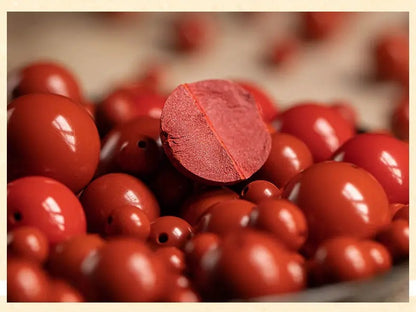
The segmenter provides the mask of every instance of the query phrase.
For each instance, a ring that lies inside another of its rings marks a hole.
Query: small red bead
[[[171,246],[179,248],[182,248],[187,241],[191,238],[193,232],[190,224],[183,219],[173,216],[164,216],[158,218],[151,223],[151,229],[149,238],[149,242],[157,246]]]
[[[49,242],[46,236],[38,228],[31,226],[23,226],[14,229],[7,234],[7,250],[8,256],[12,255],[14,256],[21,257],[38,262],[39,263],[44,263],[47,258],[49,254]]]
[[[244,187],[241,193],[241,198],[248,201],[252,202],[259,205],[262,201],[270,199],[278,199],[280,196],[282,191],[278,189],[275,185],[267,181],[261,180],[256,180],[251,182]]]

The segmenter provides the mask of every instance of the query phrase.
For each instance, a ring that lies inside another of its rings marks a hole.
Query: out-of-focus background
[[[393,109],[404,90],[394,82],[374,80],[374,47],[381,34],[397,29],[408,31],[408,14],[399,12],[389,13],[350,13],[330,36],[321,40],[307,40],[296,42],[294,49],[290,42],[302,29],[301,13],[256,12],[252,13],[206,13],[199,15],[207,28],[202,48],[189,52],[178,51],[174,47],[174,23],[186,13],[15,13],[8,13],[8,72],[12,72],[31,62],[39,60],[54,60],[64,64],[76,75],[87,98],[98,101],[122,83],[140,75],[153,64],[162,65],[164,75],[163,86],[167,93],[180,83],[212,78],[226,78],[252,81],[267,91],[282,109],[298,102],[308,100],[328,102],[340,100],[347,101],[357,109],[359,127],[376,130],[387,127]],[[269,63],[267,59],[280,43],[278,57],[279,65]]]

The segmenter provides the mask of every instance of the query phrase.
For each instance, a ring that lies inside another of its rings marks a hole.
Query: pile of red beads
[[[393,117],[394,134],[368,133],[356,134],[355,114],[344,102],[331,106],[316,102],[300,103],[280,112],[267,94],[252,83],[223,80],[208,80],[181,84],[168,95],[157,89],[157,79],[144,78],[116,89],[94,106],[84,98],[76,80],[68,70],[56,63],[34,63],[22,69],[8,109],[7,154],[8,189],[7,196],[8,247],[7,292],[9,301],[207,301],[248,300],[263,296],[297,292],[324,284],[368,278],[389,271],[393,264],[407,260],[409,251],[409,169],[408,134],[408,99],[403,100]],[[378,60],[386,66],[379,68],[379,74],[388,79],[403,79],[404,65],[385,65],[387,39],[378,48]],[[305,35],[312,37],[325,37],[327,25]],[[184,50],[198,44],[185,36],[180,43]],[[181,32],[193,23],[176,25]],[[313,16],[305,16],[305,23],[315,23]]]

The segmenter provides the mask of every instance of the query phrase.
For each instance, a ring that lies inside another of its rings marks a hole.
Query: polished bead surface
[[[386,228],[381,231],[376,237],[378,241],[386,247],[389,251],[392,257],[395,262],[399,262],[408,258],[409,254],[409,222],[400,218],[399,220],[395,220]]]
[[[50,301],[53,302],[84,302],[85,300],[80,292],[68,283],[63,280],[58,280],[56,279],[51,281],[50,285],[51,289],[51,296]]]
[[[261,180],[256,180],[251,182],[244,187],[241,193],[241,198],[248,201],[252,202],[259,205],[262,201],[270,199],[278,199],[280,196],[282,191],[277,188],[274,184],[267,181]]]
[[[161,259],[165,264],[169,271],[173,273],[180,274],[184,272],[186,267],[185,256],[184,252],[181,250],[175,247],[160,247],[155,250],[155,255]]]
[[[49,254],[49,243],[48,239],[42,231],[37,228],[33,226],[21,226],[7,233],[7,251],[9,257],[11,255],[24,258],[40,263],[44,263],[47,258]]]
[[[158,218],[151,223],[151,228],[150,232],[149,241],[153,244],[157,246],[171,246],[179,248],[182,248],[184,245],[192,236],[193,231],[191,225],[183,219],[173,216],[164,216]]]

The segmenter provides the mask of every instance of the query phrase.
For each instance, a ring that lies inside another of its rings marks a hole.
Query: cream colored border
[[[0,115],[0,168],[1,172],[0,187],[0,223],[0,280],[4,280],[6,276],[6,203],[6,120],[7,32],[7,11],[198,11],[331,11],[409,11],[410,43],[410,70],[411,74],[410,81],[410,172],[415,172],[415,119],[416,108],[414,104],[416,84],[415,74],[416,70],[415,50],[416,12],[416,0],[351,0],[347,1],[333,0],[294,0],[290,1],[278,0],[242,0],[238,1],[224,0],[169,0],[117,0],[73,0],[60,3],[55,0],[27,0],[23,1],[1,0],[0,5],[1,10],[0,15],[1,30],[0,35],[0,56],[2,61],[0,81],[3,87],[0,89],[3,108]],[[0,311],[61,311],[66,312],[94,310],[98,309],[103,312],[121,308],[125,311],[135,310],[139,309],[143,311],[161,311],[165,312],[167,308],[171,311],[213,311],[220,312],[225,310],[254,311],[291,311],[295,309],[301,311],[342,311],[356,310],[397,311],[403,312],[416,310],[416,297],[410,297],[410,303],[340,304],[329,303],[325,304],[292,303],[288,304],[280,303],[249,304],[245,303],[226,304],[171,304],[155,303],[149,304],[5,304],[6,298],[0,296]],[[416,280],[416,239],[411,239],[410,254],[410,280]],[[415,188],[415,175],[411,173],[410,186],[411,191]],[[411,192],[410,199],[412,208],[415,204],[416,192]],[[416,232],[415,223],[411,221],[411,237],[415,237]],[[410,219],[414,221],[416,217],[416,209],[411,208]]]

